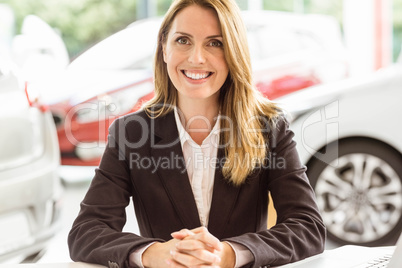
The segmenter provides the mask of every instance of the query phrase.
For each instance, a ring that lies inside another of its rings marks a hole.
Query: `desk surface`
[[[70,263],[48,263],[28,264],[0,264],[0,268],[105,268],[105,266],[98,265],[79,262],[72,262]]]
[[[98,265],[79,262],[70,262],[68,263],[49,263],[27,264],[0,264],[0,268],[105,268],[105,266]],[[311,259],[314,259],[326,255],[344,250],[350,249],[346,246],[335,249],[331,250],[327,250],[323,253],[318,255],[313,256],[304,260],[286,265],[280,266],[282,268],[291,268],[305,263]],[[376,249],[381,249],[387,251],[390,255],[395,250],[395,246],[388,247],[381,247],[371,248],[371,250]],[[366,247],[357,247],[356,245],[355,250],[357,250],[358,255],[362,254],[366,255],[368,251]],[[279,267],[272,267],[275,268],[279,268]]]

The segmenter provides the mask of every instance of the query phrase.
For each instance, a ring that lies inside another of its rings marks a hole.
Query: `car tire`
[[[400,153],[385,144],[368,139],[347,139],[328,145],[321,152],[320,156],[324,155],[331,156],[322,161],[314,157],[308,164],[307,174],[314,189],[317,197],[317,202],[327,229],[328,236],[332,241],[342,244],[352,244],[365,246],[392,245],[397,239],[402,229],[402,157]]]

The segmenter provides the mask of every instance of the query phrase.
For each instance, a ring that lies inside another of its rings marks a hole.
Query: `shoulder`
[[[278,135],[281,132],[288,130],[289,128],[290,123],[289,122],[289,118],[285,113],[281,112],[274,118],[273,119],[273,130],[277,132]]]
[[[148,133],[150,128],[152,124],[151,122],[152,118],[150,118],[144,110],[140,110],[135,112],[125,115],[115,119],[111,124],[109,128],[109,136],[115,137],[116,140],[127,139],[133,140],[142,138],[144,134]]]
[[[265,113],[259,116],[259,119],[262,126],[270,136],[274,135],[278,135],[279,133],[280,132],[289,128],[289,115],[284,111],[277,107],[274,107],[274,111],[272,111],[269,113]]]
[[[157,136],[172,132],[172,124],[175,124],[174,114],[173,111],[169,112],[164,115],[161,115],[157,117],[153,117],[148,113],[142,109],[140,110],[123,116],[118,118],[113,122],[109,128],[109,135],[115,136],[122,137],[129,140],[139,140],[144,141],[152,135],[157,135]]]
[[[292,140],[294,136],[293,130],[292,132],[290,128],[289,118],[287,114],[281,111],[276,116],[269,118],[267,118],[265,125],[264,123],[265,130],[266,128],[268,143],[271,149],[275,148],[278,144],[286,140],[292,141]]]
[[[151,117],[142,109],[137,111],[120,117],[114,120],[113,124],[112,122],[112,126],[115,125],[122,125],[126,126],[129,124],[134,124],[137,122],[143,122],[141,121],[149,122],[151,121]]]
[[[284,110],[275,103],[271,102],[271,101],[264,98],[259,100],[258,107],[258,112],[260,120],[260,124],[267,130],[269,134],[277,134],[278,131],[284,129],[289,126],[288,118],[289,118],[285,110]]]

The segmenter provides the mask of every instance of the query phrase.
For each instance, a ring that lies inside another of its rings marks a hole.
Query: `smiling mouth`
[[[212,72],[193,72],[184,70],[180,71],[188,78],[189,78],[193,80],[199,80],[204,79],[209,77],[214,73]]]

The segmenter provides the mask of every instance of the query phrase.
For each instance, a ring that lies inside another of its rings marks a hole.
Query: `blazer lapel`
[[[210,212],[208,227],[209,231],[215,236],[219,238],[223,236],[226,226],[234,208],[236,203],[237,198],[241,188],[240,186],[238,187],[234,186],[227,181],[224,177],[222,171],[222,167],[217,164],[215,174],[213,193]],[[218,159],[217,163],[221,163],[222,160],[225,155],[225,152],[223,148],[218,149]]]
[[[186,166],[182,151],[180,140],[173,112],[171,112],[163,117],[159,117],[155,119],[151,120],[151,131],[155,136],[155,142],[151,146],[151,153],[155,160],[156,161],[160,161],[161,164],[158,168],[157,172],[173,205],[175,208],[179,217],[182,222],[184,227],[190,229],[198,227],[201,225],[198,212],[186,169]]]

